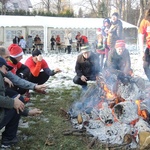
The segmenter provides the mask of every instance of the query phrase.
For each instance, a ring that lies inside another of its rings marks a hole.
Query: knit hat
[[[109,18],[105,18],[103,21],[103,23],[108,22],[106,23],[110,24],[110,22]]]
[[[32,54],[33,58],[35,56],[41,55],[41,51],[37,49],[33,51]]]
[[[82,53],[86,52],[90,52],[91,51],[89,46],[83,46],[82,45],[81,50]]]
[[[4,64],[7,68],[9,72],[11,69],[12,71],[13,67],[9,66],[6,62],[1,56],[0,58],[0,66],[1,68]]]
[[[117,40],[115,46],[115,48],[121,47],[125,47],[125,41],[123,40]]]
[[[23,51],[21,47],[16,44],[11,44],[9,48],[8,46],[9,53],[10,51],[10,56],[14,58],[18,57],[22,55],[23,55]]]
[[[116,12],[115,11],[112,15],[113,16],[117,16],[115,17],[119,18],[119,14]]]

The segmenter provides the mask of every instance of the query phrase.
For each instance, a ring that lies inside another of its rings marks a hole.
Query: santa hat
[[[21,47],[16,44],[12,44],[8,49],[10,53],[10,56],[15,58],[20,56],[23,55],[23,51]]]
[[[123,40],[117,40],[115,46],[115,48],[121,47],[125,47],[125,41]]]
[[[102,34],[101,28],[98,28],[96,32],[97,36],[98,35]]]

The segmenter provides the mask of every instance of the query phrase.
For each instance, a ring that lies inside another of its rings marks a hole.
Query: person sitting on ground
[[[31,68],[30,69],[29,81],[35,83],[40,84],[38,85],[45,83],[49,78],[49,77],[54,75],[62,71],[58,68],[54,69],[56,70],[51,70],[48,65],[46,61],[43,58],[40,51],[39,50],[35,50],[32,52],[32,56],[31,56],[26,60],[25,65],[29,67],[27,68]]]
[[[20,88],[28,90],[44,91],[45,90],[47,86],[45,84],[39,85],[36,84],[28,81],[24,79],[21,78],[15,74],[14,74],[10,71],[8,71],[5,78],[4,77],[4,81],[7,81],[7,83],[9,86],[10,87],[14,86],[14,85]],[[6,60],[4,61],[8,61],[9,57],[10,57],[10,53],[9,52],[5,47],[1,46],[0,47],[0,56],[4,59]],[[10,89],[9,91],[9,88],[6,88],[6,94],[9,93]],[[29,98],[29,95],[28,96]]]
[[[76,70],[76,75],[73,79],[73,81],[76,85],[77,84],[81,85],[83,89],[87,89],[87,81],[92,80],[90,81],[94,81],[96,80],[96,76],[99,74],[100,70],[99,59],[98,55],[91,51],[90,47],[88,46],[84,46],[82,47],[81,48],[81,54],[79,54],[77,59],[76,61],[75,72]]]
[[[20,118],[21,115],[26,116],[30,115],[31,116],[32,116],[43,113],[42,112],[42,111],[36,108],[31,110],[30,111],[26,109],[24,103],[21,101],[23,101],[23,97],[20,97],[20,95],[15,95],[12,97],[5,96],[5,88],[4,79],[3,79],[9,70],[13,68],[7,64],[5,60],[1,57],[0,58],[0,96],[0,106],[1,104],[0,111],[0,117],[1,115],[0,122],[0,128],[1,130],[4,126],[5,128],[6,129],[2,132],[1,147],[2,148],[10,148],[10,147],[18,142],[17,135],[18,126]]]
[[[28,80],[28,76],[30,71],[28,67],[20,62],[23,57],[23,53],[24,54],[21,47],[16,44],[11,44],[8,49],[10,53],[10,56],[7,62],[7,64],[13,67],[14,68],[10,71],[13,73],[19,76],[20,77],[25,79]],[[19,94],[26,94],[24,93],[28,92],[28,90],[19,88],[20,87],[14,86],[14,88],[17,92],[18,91]]]
[[[107,67],[107,70],[112,71],[118,70],[125,74],[126,75],[132,75],[131,62],[129,51],[125,48],[125,41],[123,40],[117,40],[115,45],[115,49],[111,51],[109,51],[108,55],[108,59],[106,61],[106,66],[105,70]]]

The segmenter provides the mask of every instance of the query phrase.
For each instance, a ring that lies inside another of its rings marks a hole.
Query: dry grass
[[[42,95],[35,93],[32,94],[33,99],[31,99],[31,101],[34,105],[31,107],[36,107],[41,109],[43,110],[43,114],[39,116],[35,117],[29,117],[23,118],[24,121],[29,123],[29,128],[19,128],[20,132],[18,136],[20,140],[19,144],[16,146],[19,146],[21,150],[28,150],[26,149],[33,150],[88,150],[87,146],[89,143],[89,137],[83,136],[79,136],[69,135],[67,136],[63,135],[63,131],[67,129],[72,129],[72,127],[71,123],[64,114],[62,110],[59,108],[62,108],[67,111],[68,111],[70,107],[73,102],[79,99],[80,94],[80,90],[76,87],[71,87],[73,88],[69,90],[67,89],[59,89],[54,91],[52,90],[47,94],[49,95]],[[100,146],[96,145],[94,149],[95,150],[100,150]]]

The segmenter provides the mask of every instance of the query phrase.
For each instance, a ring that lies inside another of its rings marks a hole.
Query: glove
[[[37,58],[38,61],[42,61],[43,58],[42,55],[38,55]]]

